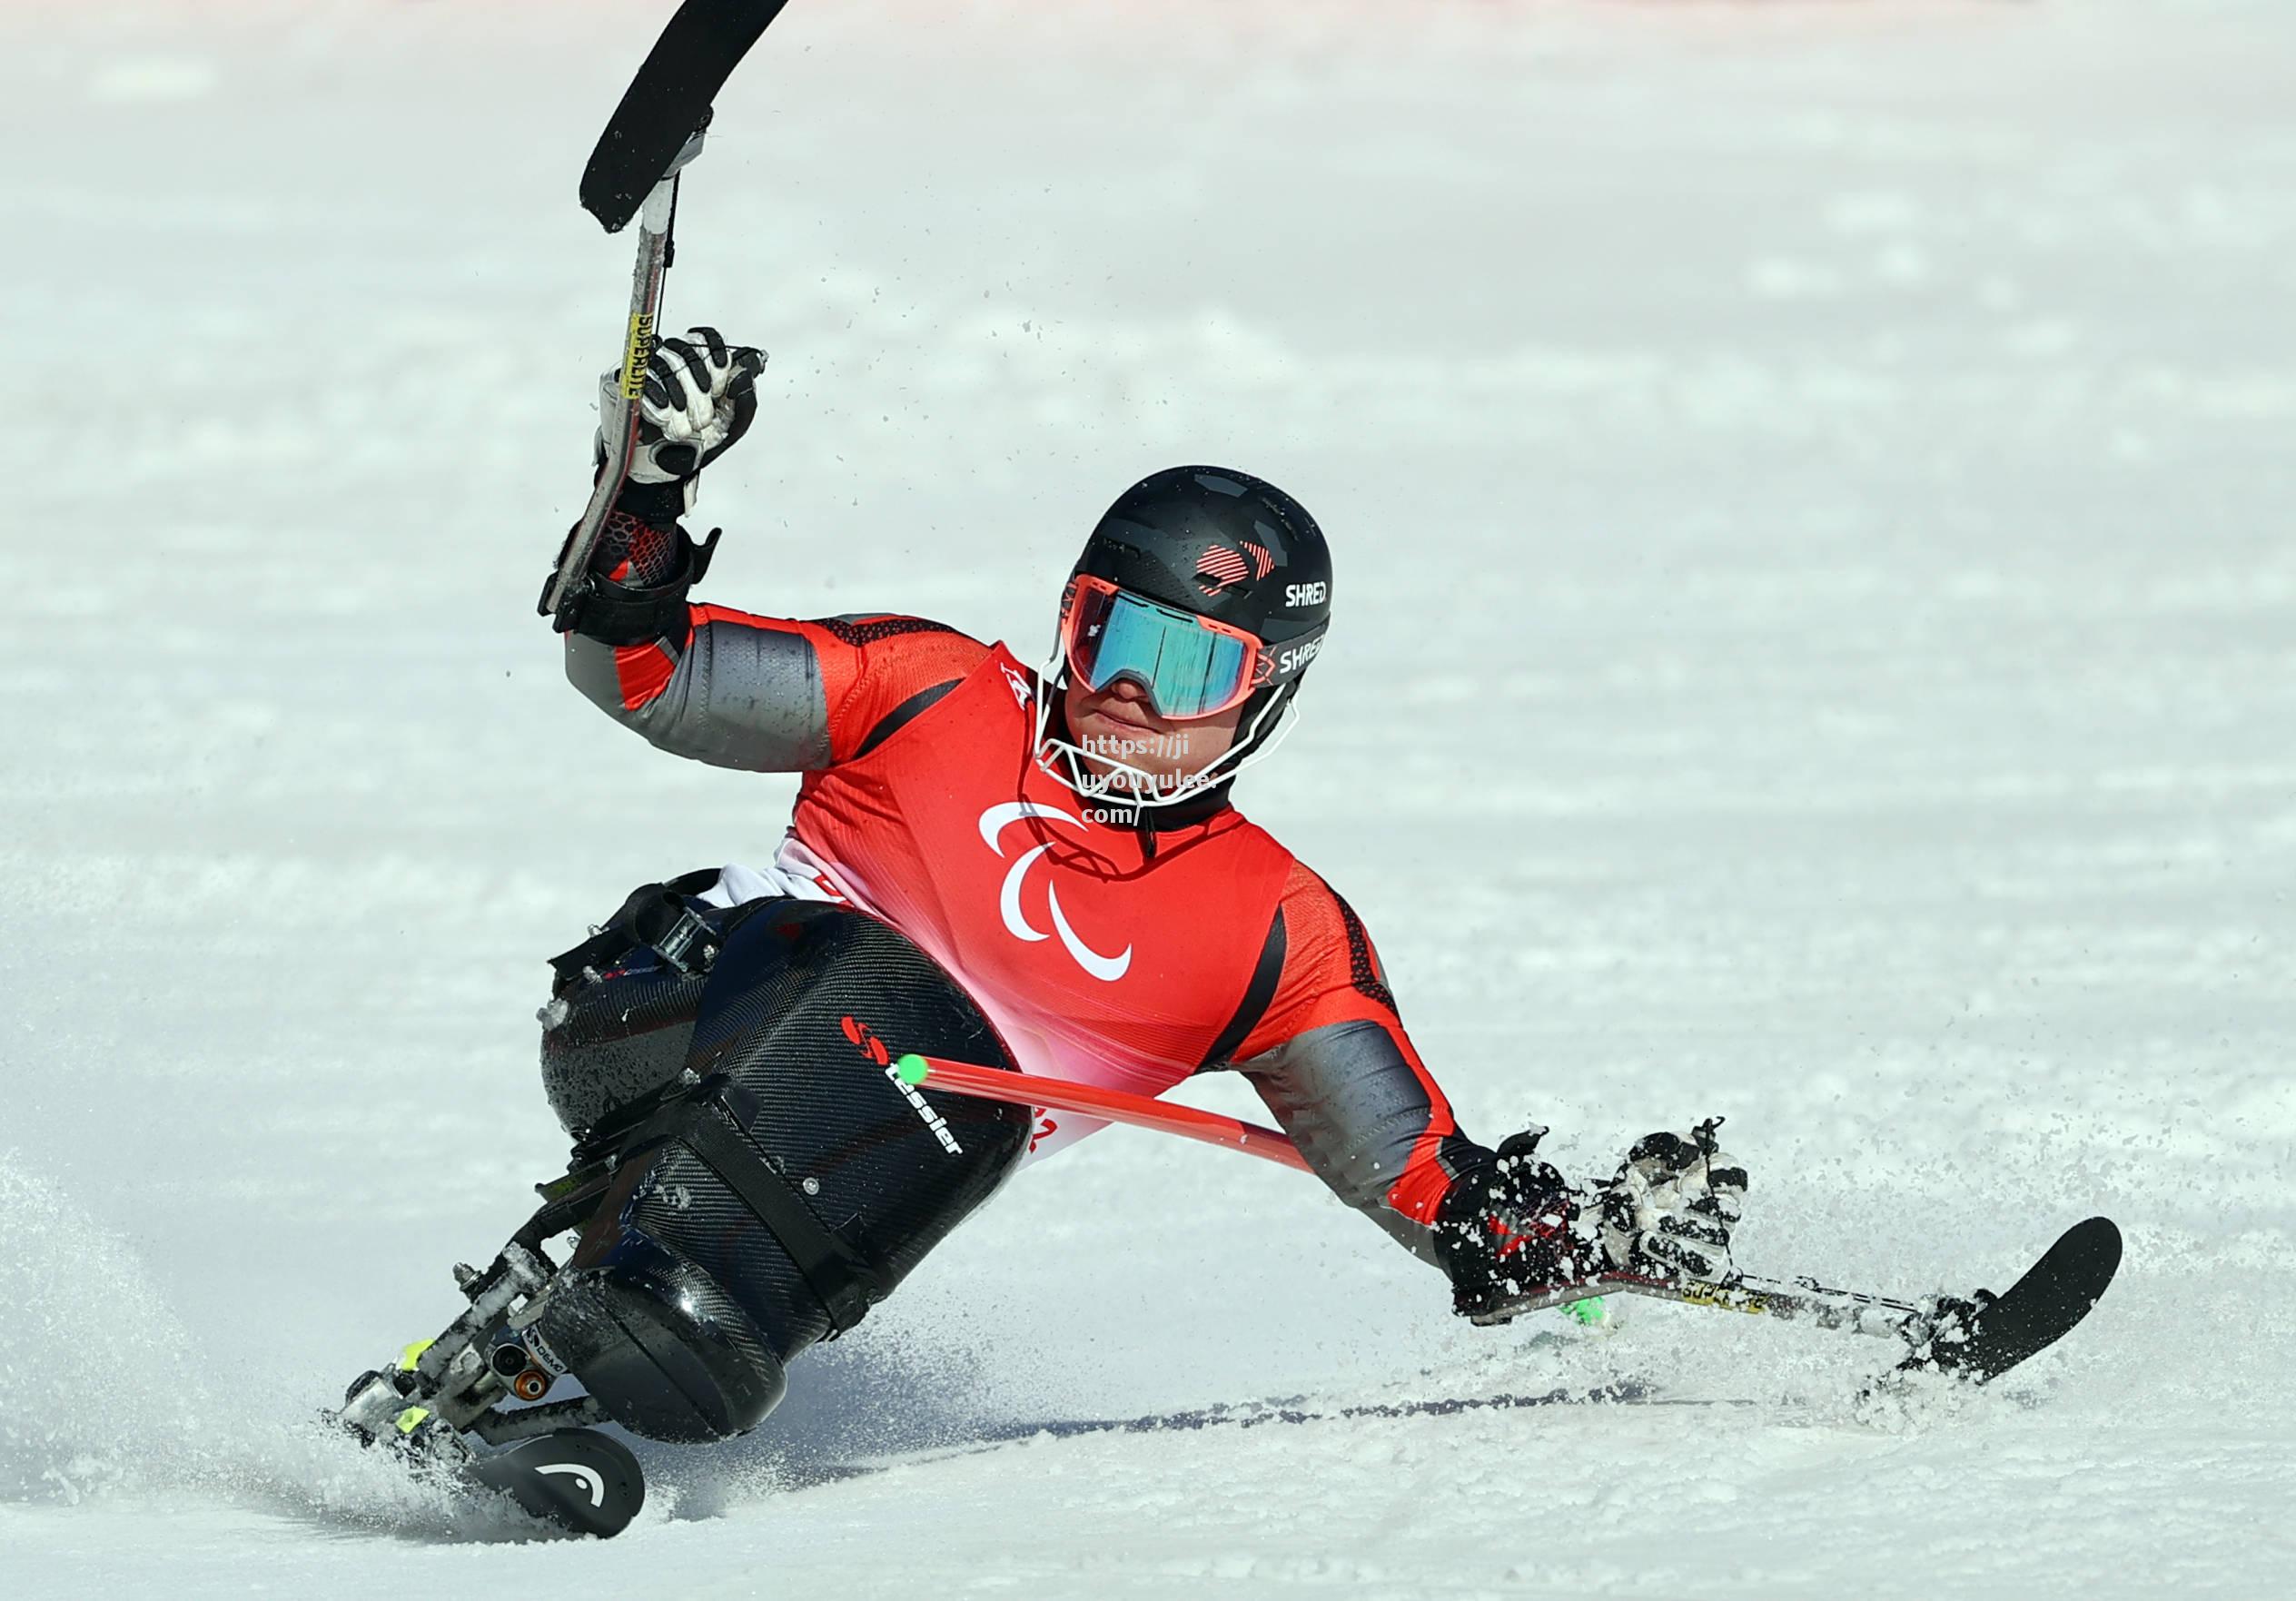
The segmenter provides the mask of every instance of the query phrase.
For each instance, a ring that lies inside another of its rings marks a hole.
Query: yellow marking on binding
[[[411,1407],[399,1414],[395,1421],[398,1431],[404,1435],[411,1435],[430,1415],[427,1409],[420,1407]]]
[[[423,1353],[435,1342],[435,1339],[426,1339],[410,1344],[402,1349],[400,1366],[401,1371],[411,1370],[416,1368]]]
[[[632,311],[630,318],[625,358],[620,375],[620,392],[625,400],[637,401],[642,395],[646,374],[655,343],[656,318],[652,312]]]
[[[1684,1304],[1708,1306],[1754,1315],[1767,1314],[1770,1309],[1769,1302],[1761,1296],[1741,1290],[1685,1286],[1677,1292]]]

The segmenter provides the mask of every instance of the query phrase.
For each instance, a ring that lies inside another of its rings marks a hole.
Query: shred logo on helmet
[[[1285,648],[1278,654],[1278,672],[1290,673],[1304,667],[1321,650],[1321,639],[1316,639],[1296,647]]]
[[[1143,807],[1168,805],[1225,782],[1270,750],[1290,727],[1290,707],[1329,627],[1332,567],[1322,532],[1302,505],[1274,485],[1231,468],[1193,466],[1167,469],[1133,485],[1107,509],[1091,534],[1063,595],[1058,636],[1037,702],[1037,764],[1081,793],[1124,792],[1128,804]],[[1059,723],[1063,687],[1074,681],[1096,692],[1127,677],[1143,689],[1159,717],[1184,722],[1242,707],[1233,745],[1198,773],[1175,782],[1081,746]]]

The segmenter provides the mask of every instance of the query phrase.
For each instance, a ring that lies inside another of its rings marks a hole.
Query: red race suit
[[[1407,1038],[1368,934],[1344,900],[1218,793],[1139,815],[1079,795],[1034,760],[1039,677],[1006,649],[916,618],[886,614],[799,622],[691,604],[682,633],[620,647],[567,635],[568,677],[593,702],[662,749],[725,767],[804,774],[789,828],[769,870],[727,869],[727,882],[844,901],[886,920],[953,973],[995,1024],[1024,1071],[1155,1096],[1201,1071],[1232,1068],[1251,1080],[1278,1122],[1333,1191],[1431,1261],[1428,1232],[1450,1179],[1486,1154],[1460,1132],[1446,1099]],[[1105,1125],[1090,1117],[1040,1111],[1029,1161]]]

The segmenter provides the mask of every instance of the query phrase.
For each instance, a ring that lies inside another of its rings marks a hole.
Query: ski
[[[644,1507],[645,1483],[635,1456],[622,1443],[593,1428],[555,1430],[472,1459],[464,1471],[471,1483],[503,1494],[530,1516],[579,1535],[607,1538],[620,1532]]]
[[[545,1525],[579,1535],[609,1538],[624,1528],[645,1505],[645,1484],[640,1466],[626,1448],[597,1429],[609,1415],[590,1396],[546,1401],[560,1375],[538,1335],[523,1326],[560,1270],[543,1242],[578,1228],[599,1202],[603,1176],[585,1170],[539,1186],[544,1203],[484,1270],[458,1265],[453,1277],[469,1304],[439,1335],[407,1347],[396,1365],[360,1375],[328,1420],[367,1445],[391,1450],[420,1476],[477,1494],[500,1496]]]
[[[1478,1413],[1588,1406],[1696,1406],[1751,1404],[1676,1399],[1638,1379],[1621,1379],[1583,1389],[1560,1387],[1542,1392],[1434,1397],[1397,1402],[1318,1404],[1302,1396],[1216,1403],[1205,1407],[1123,1418],[1048,1418],[965,1425],[960,1437],[886,1456],[808,1470],[810,1482],[865,1477],[896,1466],[942,1461],[997,1451],[1038,1438],[1066,1439],[1102,1436],[1305,1426],[1353,1420],[1450,1417]]]
[[[1650,1404],[1658,1399],[1652,1388],[1639,1380],[1623,1379],[1584,1389],[1559,1388],[1542,1392],[1440,1397],[1404,1401],[1316,1406],[1301,1396],[1243,1402],[1218,1402],[1208,1407],[1123,1418],[1054,1418],[992,1424],[975,1430],[975,1440],[985,1446],[1044,1436],[1064,1438],[1088,1435],[1199,1431],[1225,1428],[1246,1429],[1272,1424],[1290,1425],[1358,1419],[1387,1419],[1573,1405]]]

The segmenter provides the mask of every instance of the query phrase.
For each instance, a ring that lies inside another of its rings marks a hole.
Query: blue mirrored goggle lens
[[[1146,691],[1156,715],[1172,720],[1208,716],[1234,701],[1249,669],[1251,650],[1236,637],[1204,628],[1197,618],[1123,592],[1088,591],[1078,596],[1070,651],[1071,665],[1089,690],[1101,691],[1123,677],[1130,677]]]

